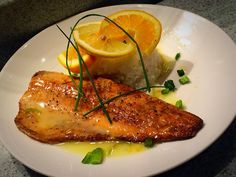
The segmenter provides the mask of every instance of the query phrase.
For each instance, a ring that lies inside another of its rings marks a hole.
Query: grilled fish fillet
[[[142,142],[147,138],[151,138],[156,141],[168,141],[184,139],[192,137],[200,130],[203,125],[202,119],[188,112],[179,109],[174,106],[164,102],[156,98],[152,97],[141,91],[137,91],[129,95],[120,97],[109,103],[106,108],[112,120],[112,124],[110,124],[103,112],[101,108],[85,116],[83,114],[99,104],[99,102],[90,81],[86,80],[83,81],[83,89],[84,95],[79,104],[78,111],[74,111],[74,107],[76,99],[77,92],[74,85],[69,76],[60,73],[43,71],[39,71],[33,76],[28,89],[21,98],[19,102],[19,112],[15,119],[15,123],[19,130],[36,140],[46,143],[55,143],[64,142],[72,140],[85,141],[114,140],[122,140],[134,142]],[[100,96],[104,101],[119,94],[133,90],[132,88],[115,82],[111,80],[103,78],[96,78],[95,83],[96,87]]]

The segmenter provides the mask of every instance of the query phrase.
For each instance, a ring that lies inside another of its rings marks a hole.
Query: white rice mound
[[[119,58],[98,58],[91,68],[90,69],[91,74],[95,76],[104,76],[112,79],[116,81],[130,86],[134,88],[138,88],[145,87],[146,85],[146,81],[145,81],[143,69],[141,65],[140,59],[138,54],[136,53],[129,57]],[[156,49],[148,56],[144,56],[143,59],[149,80],[151,85],[153,85],[157,84],[159,78],[162,72],[162,62],[161,58]]]

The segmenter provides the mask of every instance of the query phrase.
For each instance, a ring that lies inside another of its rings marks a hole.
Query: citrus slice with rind
[[[142,52],[147,55],[151,53],[155,48],[157,45],[159,41],[161,36],[162,28],[160,21],[155,17],[148,13],[144,11],[138,10],[123,10],[112,14],[107,17],[116,23],[120,26],[133,37],[138,44]],[[118,40],[123,41],[128,40],[128,38],[126,34],[115,25],[111,22],[109,22],[109,20],[104,19],[101,24],[99,32],[100,35],[111,40]]]
[[[70,46],[68,49],[68,65],[71,72],[75,73],[79,73],[80,71],[80,66],[77,53],[73,46]],[[94,63],[96,59],[95,57],[90,55],[84,50],[80,48],[79,49],[80,53],[85,63],[88,68]],[[66,68],[67,68],[66,61],[66,51],[63,51],[58,57],[58,61]]]
[[[132,53],[134,48],[132,44],[124,42],[119,40],[106,38],[105,36],[101,35],[98,34],[100,27],[101,22],[90,22],[77,26],[73,33],[74,38],[78,45],[83,48],[90,54],[95,56],[110,57],[119,57],[128,55]]]

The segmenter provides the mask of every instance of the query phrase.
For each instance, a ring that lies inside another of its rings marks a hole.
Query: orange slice
[[[128,55],[132,53],[134,48],[132,44],[128,44],[122,41],[114,39],[110,39],[98,34],[100,27],[100,22],[90,22],[88,23],[82,24],[77,27],[76,28],[73,33],[74,38],[78,45],[85,49],[88,53],[95,56],[104,57],[119,57]]]
[[[73,46],[70,46],[68,49],[68,65],[71,72],[75,73],[79,73],[80,71],[80,66],[77,53]],[[95,62],[95,57],[88,54],[84,49],[80,48],[79,49],[80,53],[85,63],[88,68]],[[63,51],[58,57],[58,61],[66,68],[67,68],[66,63],[66,51]]]
[[[115,13],[107,17],[117,23],[119,25],[133,37],[138,44],[142,52],[147,55],[151,53],[157,45],[159,41],[161,36],[162,28],[160,21],[156,18],[150,14],[144,11],[138,10],[124,10]],[[117,39],[115,40],[125,41],[128,39],[127,35],[116,26],[112,23],[107,20],[103,20],[100,27],[99,34],[104,37],[102,38],[107,38],[113,40]]]

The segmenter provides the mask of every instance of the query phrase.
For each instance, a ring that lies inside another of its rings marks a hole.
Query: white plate
[[[189,73],[192,83],[185,86],[180,87],[177,92],[179,98],[183,99],[187,106],[187,110],[199,116],[204,120],[205,126],[195,137],[189,140],[165,143],[158,145],[154,148],[138,154],[117,158],[107,158],[105,162],[101,165],[93,166],[81,164],[82,156],[71,153],[52,145],[42,144],[29,138],[18,130],[13,121],[18,111],[18,100],[26,89],[32,75],[39,70],[59,71],[63,69],[58,63],[56,58],[59,53],[65,49],[67,40],[64,38],[55,25],[51,26],[34,37],[19,49],[12,57],[3,69],[0,76],[0,106],[1,110],[0,125],[0,138],[7,149],[19,160],[27,166],[41,173],[52,176],[65,176],[69,177],[76,176],[114,176],[145,176],[153,174],[158,174],[175,167],[195,156],[206,148],[222,134],[232,121],[236,114],[235,103],[236,77],[235,65],[236,47],[232,40],[219,28],[205,19],[196,15],[182,10],[156,5],[122,5],[118,6],[101,8],[85,12],[59,23],[64,31],[69,32],[70,28],[76,20],[88,13],[97,13],[106,15],[122,9],[140,9],[148,11],[158,18],[159,18],[163,25],[164,33],[160,44],[165,52],[170,55],[174,56],[177,52],[181,52],[182,56],[176,67],[185,66]],[[169,77],[174,77],[175,72]],[[88,20],[94,20],[93,17]]]

